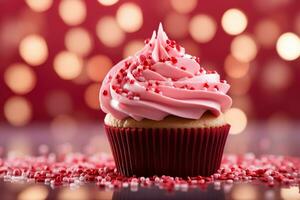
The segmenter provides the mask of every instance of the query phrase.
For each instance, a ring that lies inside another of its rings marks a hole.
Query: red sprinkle
[[[171,57],[171,61],[173,64],[177,63],[177,59],[175,57]]]
[[[146,44],[148,44],[150,40],[150,38],[148,38],[143,42]]]
[[[159,88],[155,88],[154,92],[159,93],[160,91],[160,89]]]
[[[209,88],[208,82],[207,84],[206,82],[203,86],[203,87],[208,88]]]
[[[181,68],[182,70],[186,70],[186,67],[182,66]]]
[[[140,59],[143,63],[146,59],[146,56],[144,55],[140,55]]]
[[[104,90],[103,93],[104,96],[107,96],[108,95],[108,91],[106,90]]]
[[[130,84],[134,84],[135,80],[131,79],[130,82]]]
[[[112,157],[103,153],[89,156],[76,153],[61,154],[56,155],[50,153],[47,155],[43,155],[35,157],[31,156],[21,158],[19,157],[11,157],[3,159],[0,168],[0,178],[13,182],[21,182],[25,183],[29,181],[47,184],[53,187],[68,185],[72,188],[76,188],[83,184],[94,184],[101,188],[111,189],[114,188],[129,187],[135,190],[138,186],[145,187],[156,185],[168,191],[176,189],[186,190],[197,187],[204,189],[211,183],[217,188],[223,187],[229,184],[240,183],[251,181],[257,184],[263,184],[269,187],[281,186],[283,187],[294,186],[299,187],[300,181],[300,159],[291,157],[267,155],[260,157],[255,157],[252,153],[241,156],[229,155],[224,155],[220,169],[214,174],[208,177],[199,176],[186,178],[165,176],[139,177],[125,177],[119,174],[115,167]]]

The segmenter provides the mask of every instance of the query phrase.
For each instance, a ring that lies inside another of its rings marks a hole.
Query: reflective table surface
[[[98,187],[93,184],[86,184],[82,185],[77,189],[70,189],[70,187],[64,186],[53,188],[47,185],[42,184],[24,183],[14,183],[6,182],[1,179],[0,184],[0,189],[1,199],[201,199],[300,199],[299,187],[278,186],[270,187],[264,184],[253,182],[236,182],[232,184],[222,184],[217,186],[212,183],[204,187],[191,188],[168,191],[157,186],[132,188],[131,187],[118,189],[103,189]],[[46,148],[53,152],[81,152],[87,154],[92,154],[98,152],[102,152],[111,153],[106,137],[104,133],[102,124],[92,123],[78,125],[70,124],[59,125],[35,124],[22,128],[15,128],[4,125],[0,125],[0,151],[1,157],[13,155],[23,156],[24,155],[36,155]],[[278,155],[288,155],[296,157],[300,157],[300,135],[298,123],[285,123],[277,124],[251,123],[243,133],[236,135],[230,135],[226,143],[225,154],[233,154],[242,155],[252,151],[255,155],[271,154]]]

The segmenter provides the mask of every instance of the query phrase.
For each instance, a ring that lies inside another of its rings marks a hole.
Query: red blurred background
[[[144,39],[148,38],[161,22],[170,38],[177,40],[189,53],[200,57],[203,67],[215,69],[232,85],[230,92],[234,102],[233,107],[227,114],[228,120],[235,124],[233,132],[238,133],[245,129],[248,120],[266,120],[274,122],[300,118],[300,94],[299,90],[300,60],[300,0],[253,0],[249,1],[231,0],[224,1],[210,0],[157,0],[149,1],[133,0],[129,1],[107,0],[27,0],[23,1],[11,0],[1,0],[0,6],[0,106],[4,110],[0,114],[0,121],[15,126],[23,126],[33,122],[42,121],[72,123],[84,121],[101,121],[104,114],[99,110],[98,92],[102,79],[109,68],[123,58],[131,55],[143,46]]]

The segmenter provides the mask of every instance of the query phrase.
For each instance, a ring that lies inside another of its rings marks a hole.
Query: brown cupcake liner
[[[220,166],[224,148],[230,127],[230,125],[226,125],[218,127],[208,128],[118,128],[105,125],[106,132],[115,161],[117,169],[122,175],[129,176],[135,175],[140,176],[167,175],[180,177],[195,176],[208,176],[216,172]]]

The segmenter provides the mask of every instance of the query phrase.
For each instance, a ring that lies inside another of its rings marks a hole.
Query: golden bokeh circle
[[[26,94],[33,90],[36,84],[37,79],[34,71],[28,66],[24,64],[20,63],[16,63],[11,65],[5,70],[4,75],[4,81],[9,88],[15,93],[20,94]]]
[[[32,109],[31,105],[24,97],[14,96],[12,97],[11,97],[5,102],[4,107],[4,115],[7,120],[11,125],[16,126],[23,126],[27,124],[31,120],[32,116]]]
[[[92,38],[90,34],[87,30],[83,28],[77,27],[78,28],[73,28],[68,31],[65,36],[65,45],[67,49],[68,50],[79,55],[84,56],[88,55],[92,49],[93,47],[93,43]]]
[[[247,125],[247,117],[245,113],[241,109],[237,108],[230,108],[225,114],[225,118],[226,122],[230,124],[231,126],[230,130],[230,134],[238,134],[242,133],[245,129]]]
[[[225,59],[224,66],[225,71],[230,77],[235,78],[241,78],[245,76],[248,72],[250,67],[250,64],[246,62],[242,62],[238,60],[234,57],[232,55],[228,55]]]
[[[84,1],[80,0],[62,0],[59,5],[59,14],[63,21],[67,24],[71,26],[79,25],[80,24],[85,20],[87,12],[86,9],[86,5]]]
[[[105,76],[112,66],[112,62],[110,58],[104,55],[96,55],[87,60],[86,65],[86,72],[88,77],[93,81],[97,82],[101,82],[104,78]]]
[[[66,51],[62,51],[55,56],[53,64],[54,68],[55,71],[60,78],[68,80],[74,79],[79,76],[82,70],[83,66],[83,62],[82,58],[73,53]]]
[[[181,13],[185,14],[189,13],[195,9],[197,5],[198,0],[170,0],[170,3],[173,9],[179,13]]]
[[[111,6],[117,3],[119,0],[98,0],[99,3],[105,6]]]
[[[231,49],[231,54],[237,59],[242,62],[248,62],[252,61],[256,57],[258,50],[258,49],[257,45],[253,37],[248,34],[244,34],[236,37],[233,40],[230,47]]]
[[[199,15],[195,15],[190,21],[189,27],[189,31],[193,39],[198,42],[203,43],[210,42],[208,41],[212,40],[215,35],[217,28],[217,26],[215,20],[211,17],[207,15],[203,14],[197,14]]]
[[[53,4],[53,0],[25,0],[26,4],[33,10],[37,12],[44,12],[49,9],[52,5]]]
[[[296,34],[291,32],[287,32],[287,33],[282,34],[277,41],[276,46],[277,53],[278,53],[281,58],[288,61],[295,60],[300,56],[300,39]]]
[[[48,49],[47,44],[45,40],[42,36],[34,34],[30,35],[29,35],[22,39],[19,46],[19,52],[22,58],[30,65],[35,66],[40,65],[44,63],[48,57]]]
[[[126,32],[135,32],[139,30],[142,26],[143,22],[143,16],[141,8],[136,4],[134,3],[123,3],[118,9],[116,15],[116,19],[120,27]]]
[[[87,87],[85,91],[84,96],[85,101],[88,106],[88,107],[93,109],[98,110],[100,109],[99,96],[100,84],[96,83],[93,83]]]
[[[133,41],[129,41],[125,46],[123,52],[123,57],[126,58],[130,56],[132,56],[144,47],[144,42],[141,40],[131,40]]]
[[[223,28],[225,32],[231,35],[236,35],[241,33],[246,29],[248,22],[246,15],[240,10],[235,8],[234,8],[228,10],[223,14],[221,22]]]
[[[96,26],[96,29],[97,35],[99,39],[105,46],[110,47],[116,47],[120,45],[125,39],[125,35],[124,31],[120,28],[114,17],[110,16],[104,16],[106,17],[102,17],[98,22]]]
[[[30,199],[41,200],[47,199],[49,192],[46,186],[38,185],[31,185],[22,190],[18,195],[18,200],[26,200]],[[40,1],[42,0],[37,0]]]

